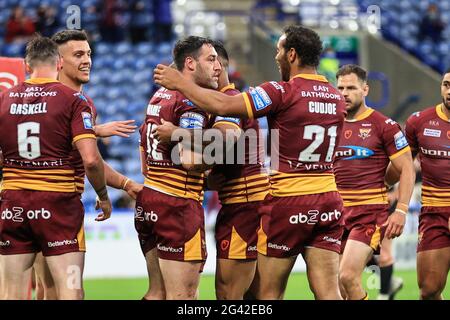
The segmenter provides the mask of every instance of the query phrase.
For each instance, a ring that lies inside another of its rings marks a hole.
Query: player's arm
[[[96,221],[102,221],[109,218],[112,210],[111,203],[108,196],[106,185],[104,163],[98,149],[96,139],[90,138],[85,138],[74,141],[75,145],[79,152],[82,158],[87,178],[96,192],[99,200],[99,207],[104,211],[97,216]]]
[[[179,71],[167,66],[160,64],[154,69],[154,79],[156,83],[166,88],[179,91],[196,105],[205,111],[212,114],[224,116],[233,116],[241,118],[248,118],[252,116],[248,114],[246,103],[243,95],[239,95],[231,96],[214,90],[202,88],[182,75]]]
[[[103,124],[99,124],[94,126],[94,130],[97,137],[101,137],[104,138],[114,136],[119,136],[127,138],[130,134],[134,133],[137,127],[138,126],[134,125],[135,120],[126,120],[122,121],[114,121]]]
[[[398,198],[396,209],[392,215],[388,218],[386,232],[386,237],[390,239],[401,235],[405,222],[410,200],[413,190],[415,182],[415,170],[411,153],[409,150],[396,157],[391,159],[391,165],[395,171],[399,173]]]
[[[140,184],[132,180],[121,174],[108,165],[104,160],[104,165],[106,181],[107,185],[114,188],[126,191],[131,198],[136,199],[138,193],[142,190],[143,186]]]

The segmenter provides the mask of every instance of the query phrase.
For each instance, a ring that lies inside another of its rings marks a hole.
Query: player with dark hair
[[[205,111],[222,116],[234,116],[242,118],[254,118],[267,116],[273,140],[279,137],[279,143],[272,141],[271,160],[271,189],[260,209],[261,225],[258,231],[257,299],[279,299],[283,297],[289,275],[299,253],[305,258],[310,287],[316,299],[341,299],[338,282],[340,242],[342,231],[339,221],[342,210],[342,199],[338,193],[332,168],[335,146],[338,142],[345,117],[344,97],[322,76],[316,74],[322,47],[321,39],[313,30],[300,26],[288,26],[277,43],[277,54],[275,58],[280,69],[282,81],[265,83],[239,95],[231,96],[215,91],[202,88],[187,80],[181,73],[162,65],[155,69],[154,78],[157,83],[168,88],[180,91]]]
[[[339,275],[342,295],[349,300],[361,300],[368,299],[368,295],[363,289],[361,281],[362,273],[367,263],[374,253],[379,253],[381,241],[384,237],[391,239],[401,235],[406,219],[406,215],[415,180],[415,174],[410,149],[400,127],[396,122],[371,108],[366,106],[365,99],[369,92],[366,70],[356,65],[343,65],[336,74],[338,88],[345,100],[347,114],[343,129],[343,135],[336,149],[336,158],[334,164],[334,169],[337,185],[344,202],[344,209],[342,223],[344,227],[344,233],[342,238],[340,270]],[[394,212],[389,216],[389,207],[384,180],[386,171],[390,162],[401,174],[399,188],[399,198]]]
[[[85,241],[83,224],[84,212],[77,190],[70,155],[74,143],[81,155],[87,176],[99,198],[98,205],[102,211],[95,220],[100,221],[108,219],[111,214],[111,205],[107,192],[104,174],[103,162],[96,145],[92,111],[86,100],[80,93],[69,88],[56,80],[61,64],[57,44],[48,38],[38,37],[27,43],[25,60],[27,72],[31,74],[30,79],[10,89],[0,96],[0,148],[3,152],[4,162],[4,178],[1,191],[0,250],[2,257],[2,267],[0,277],[1,293],[2,299],[24,299],[29,279],[25,274],[31,269],[37,252],[41,251],[47,260],[50,272],[54,280],[58,299],[82,299],[84,295],[82,279],[84,264]]]
[[[201,162],[201,155],[176,143],[169,145],[159,144],[152,131],[159,126],[163,120],[171,122],[175,125],[185,129],[201,129],[206,128],[209,118],[207,114],[197,107],[180,92],[161,88],[152,97],[148,106],[145,121],[141,129],[141,148],[142,170],[145,177],[145,188],[138,195],[136,205],[135,224],[142,250],[146,258],[150,284],[144,299],[196,299],[201,270],[206,259],[206,248],[204,228],[204,215],[201,203],[203,196],[203,173],[195,172],[197,162]],[[173,52],[174,59],[177,69],[190,81],[206,88],[217,89],[221,68],[212,40],[200,37],[191,36],[176,43]],[[173,148],[179,148],[181,164],[172,157]]]

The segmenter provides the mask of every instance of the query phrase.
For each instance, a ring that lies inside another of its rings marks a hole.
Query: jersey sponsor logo
[[[364,140],[367,138],[368,138],[372,135],[370,135],[371,129],[366,129],[360,128],[359,131],[360,132],[358,136]]]
[[[169,100],[172,98],[172,94],[166,93],[167,89],[164,88],[160,88],[154,95],[154,97],[162,99]]]
[[[49,248],[62,246],[73,245],[78,243],[78,240],[76,239],[71,240],[67,239],[65,240],[60,241],[48,242],[47,244]]]
[[[6,247],[10,246],[11,243],[10,240],[5,240],[7,241],[0,241],[0,247]]]
[[[431,126],[439,126],[439,121],[435,120],[430,120],[429,123]]]
[[[386,119],[385,122],[387,124],[395,125],[398,123],[394,121],[395,120],[390,119]]]
[[[341,212],[335,209],[334,211],[327,212],[321,213],[317,210],[309,210],[306,214],[300,213],[290,216],[289,221],[290,224],[307,224],[312,225],[316,224],[320,222],[329,222],[334,220],[338,220],[341,216]]]
[[[155,223],[158,221],[158,215],[152,210],[149,212],[145,211],[143,207],[139,206],[136,207],[135,216],[135,220],[142,222],[147,221],[151,221]]]
[[[336,243],[337,245],[341,245],[341,240],[327,236],[324,236],[322,240],[333,243]]]
[[[215,122],[224,121],[235,123],[235,124],[240,125],[241,120],[239,119],[241,118],[229,117],[225,117],[217,116],[215,120]]]
[[[75,96],[86,102],[88,102],[87,98],[81,93],[79,92],[75,93],[74,92],[74,96]]]
[[[419,117],[420,115],[420,111],[416,112],[415,112],[411,115],[414,116]]]
[[[345,139],[349,139],[352,135],[352,130],[346,130],[344,133],[344,135]]]
[[[270,81],[270,84],[278,90],[279,90],[283,93],[285,93],[285,91],[281,84],[278,84],[280,83],[274,81]]]
[[[309,107],[309,111],[310,113],[327,114],[336,114],[336,103],[329,103],[319,102],[309,101],[308,105]]]
[[[92,116],[89,112],[81,112],[84,126],[85,129],[93,129],[93,125]]]
[[[373,125],[370,123],[362,123],[361,126],[366,127],[370,127]]]
[[[185,99],[181,101],[188,106],[193,107],[195,106],[193,102],[192,103],[189,99]]]
[[[183,247],[175,248],[169,246],[165,246],[158,244],[157,247],[158,250],[173,253],[180,253],[183,251]]]
[[[272,104],[272,102],[266,91],[262,88],[260,87],[257,87],[250,89],[249,92],[254,103],[255,107],[256,110],[259,111],[266,108],[267,107]]]
[[[399,131],[398,133],[394,135],[394,139],[396,148],[398,150],[402,149],[408,145],[408,144],[407,140],[402,131]]]
[[[420,147],[422,153],[426,155],[441,157],[450,157],[450,150],[443,150],[427,149],[423,147]],[[449,149],[450,149],[450,146],[444,146]]]
[[[441,130],[437,130],[433,129],[425,128],[423,134],[425,136],[433,137],[437,137],[437,138],[441,137]]]
[[[202,128],[204,123],[205,117],[197,113],[193,112],[185,112],[180,118],[180,126],[181,128],[190,129],[200,129]]]
[[[162,107],[163,106],[158,105],[148,104],[147,109],[147,115],[150,116],[154,116],[159,117],[160,111]]]
[[[275,244],[270,242],[267,244],[268,248],[269,248],[277,250],[281,250],[286,251],[286,252],[291,250],[291,248],[283,244],[284,245]]]
[[[336,157],[343,157],[342,161],[343,160],[347,160],[362,159],[367,158],[373,155],[374,155],[374,151],[370,150],[370,149],[358,146],[343,146],[344,148],[348,148],[347,150],[337,151],[336,152]]]
[[[228,248],[230,243],[229,240],[222,240],[221,243],[221,249],[222,251],[226,251]]]

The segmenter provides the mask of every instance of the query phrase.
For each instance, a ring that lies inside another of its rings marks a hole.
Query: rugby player
[[[282,299],[290,273],[298,254],[302,254],[306,262],[309,285],[316,299],[341,299],[338,283],[340,241],[342,233],[340,218],[342,211],[342,200],[338,192],[332,168],[335,147],[339,140],[345,116],[345,106],[343,97],[325,78],[316,72],[322,50],[322,43],[317,33],[310,29],[300,26],[288,26],[278,41],[276,60],[281,73],[282,81],[265,83],[239,95],[231,96],[195,85],[179,72],[163,65],[158,65],[154,74],[155,82],[167,88],[180,91],[205,111],[221,116],[235,116],[241,118],[255,118],[267,116],[273,139],[279,138],[279,144],[272,141],[271,160],[271,190],[260,209],[261,225],[258,231],[257,289],[256,298],[261,299]]]

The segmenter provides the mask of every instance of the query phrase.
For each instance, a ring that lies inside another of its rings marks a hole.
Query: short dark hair
[[[83,30],[62,30],[53,35],[51,39],[59,45],[62,45],[70,41],[88,41],[88,37],[85,31]]]
[[[358,78],[359,80],[363,82],[367,82],[367,71],[363,68],[357,65],[353,64],[348,64],[341,67],[336,74],[336,79],[337,79],[341,76],[343,76],[351,74],[355,74]]]
[[[25,59],[26,63],[32,67],[37,63],[56,64],[59,57],[58,47],[56,43],[47,37],[43,37],[38,35],[34,38],[28,42],[25,52]]]
[[[300,66],[308,66],[317,67],[319,64],[321,54],[323,49],[322,42],[319,36],[316,32],[311,29],[298,25],[291,25],[286,27],[283,31],[286,36],[286,40],[284,46],[286,52],[292,48],[294,48],[296,52],[300,59]]]
[[[224,44],[220,41],[214,41],[213,45],[219,57],[220,57],[224,60],[226,65],[223,67],[227,68],[228,66],[229,58],[228,53],[224,46]]]
[[[184,63],[186,58],[190,56],[197,60],[199,56],[200,51],[203,45],[206,44],[214,45],[214,41],[208,38],[195,36],[190,36],[182,40],[177,41],[173,50],[173,55],[175,64],[178,70],[181,71],[184,69]]]

